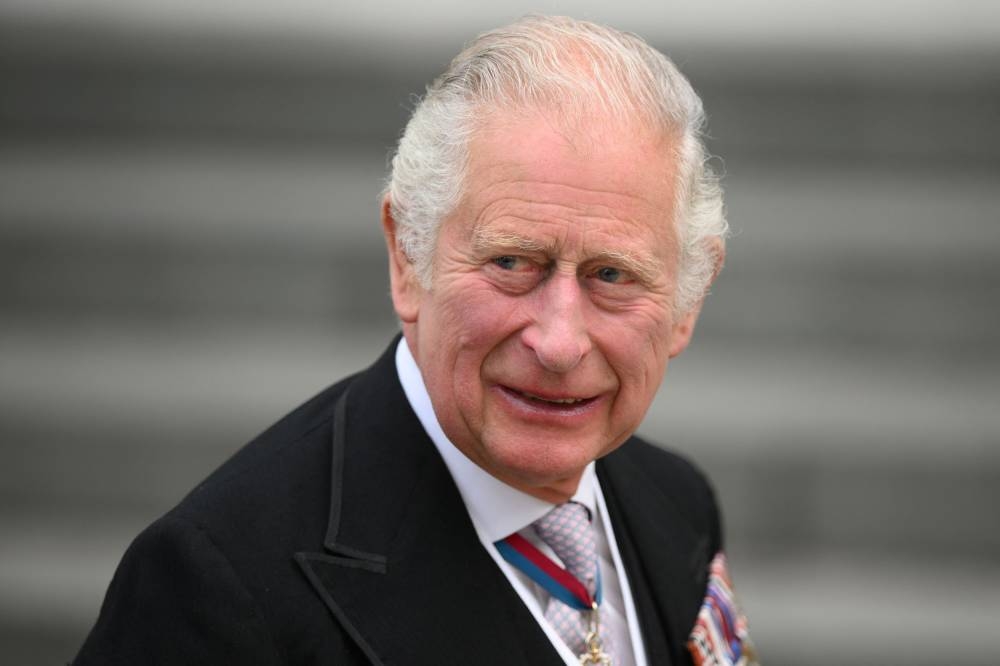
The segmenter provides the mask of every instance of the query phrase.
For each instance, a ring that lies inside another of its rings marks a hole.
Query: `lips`
[[[560,408],[577,407],[591,402],[596,398],[592,397],[571,397],[545,396],[527,391],[520,390],[507,386],[502,386],[502,389],[510,395],[514,396],[532,404],[544,407]]]

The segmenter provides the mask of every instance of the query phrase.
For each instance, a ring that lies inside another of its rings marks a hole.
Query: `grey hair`
[[[423,287],[430,288],[433,272],[433,256],[440,223],[456,208],[463,193],[469,141],[483,119],[493,113],[527,107],[552,108],[566,115],[595,109],[615,119],[644,122],[654,129],[677,136],[673,147],[678,163],[676,190],[676,226],[680,252],[674,308],[677,313],[689,312],[702,299],[718,267],[728,230],[719,179],[707,163],[708,155],[702,139],[706,118],[700,98],[672,62],[637,36],[608,27],[569,18],[531,15],[503,28],[481,34],[453,59],[446,71],[433,82],[415,108],[397,147],[385,192],[397,227],[397,243],[412,263]]]

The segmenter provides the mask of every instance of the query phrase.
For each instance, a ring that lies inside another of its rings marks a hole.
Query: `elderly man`
[[[670,61],[632,35],[571,19],[532,17],[481,36],[459,54],[414,111],[398,148],[381,212],[389,259],[392,299],[404,333],[371,368],[324,391],[270,428],[137,538],[124,557],[77,664],[632,664],[750,663],[745,624],[729,590],[716,504],[706,480],[685,461],[633,437],[671,360],[687,347],[707,288],[722,264],[726,229],[718,183],[704,163],[701,101]]]

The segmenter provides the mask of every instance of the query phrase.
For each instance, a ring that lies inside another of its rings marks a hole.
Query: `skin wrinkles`
[[[532,212],[540,215],[539,220],[552,219],[578,220],[585,221],[592,219],[596,221],[616,218],[616,209],[629,207],[639,210],[654,208],[654,203],[640,197],[631,197],[599,190],[580,188],[552,182],[533,185],[519,180],[509,180],[483,189],[472,196],[480,200],[488,199],[492,201],[478,213],[475,223],[480,224],[480,218],[495,218],[494,208],[508,209],[515,216]],[[565,203],[556,203],[552,198],[566,198]],[[620,219],[625,224],[631,223],[629,219]]]
[[[672,182],[675,171],[671,148],[634,128],[606,138],[609,124],[596,121],[585,128],[589,137],[583,152],[566,138],[578,135],[555,131],[548,119],[527,115],[480,133],[472,139],[466,192],[456,210],[443,221],[438,235],[431,288],[424,289],[396,240],[390,205],[383,204],[383,224],[389,251],[393,301],[441,426],[450,441],[472,461],[505,483],[548,501],[560,502],[573,495],[585,465],[615,449],[637,428],[657,391],[669,360],[687,347],[698,310],[678,317],[672,309],[678,251],[672,226],[674,192],[662,183]]]
[[[546,244],[532,238],[521,236],[514,232],[498,231],[478,226],[473,233],[472,246],[478,256],[493,257],[500,255],[524,253],[545,256],[550,258],[560,256],[559,243]],[[604,250],[596,253],[587,260],[593,265],[619,267],[652,288],[660,282],[665,269],[653,256],[633,250],[627,251]]]
[[[616,217],[617,210],[634,209],[644,218],[646,214],[659,215],[666,230],[673,230],[672,205],[666,210],[644,191],[627,193],[595,186],[585,187],[554,180],[549,173],[538,183],[523,178],[523,169],[520,165],[498,164],[471,170],[470,182],[481,182],[477,179],[495,177],[498,181],[478,188],[474,198],[491,200],[475,216],[476,235],[486,234],[484,220],[501,223],[504,217],[532,222],[537,225],[556,221],[575,222],[589,226],[587,233],[601,233],[601,223],[611,220],[618,222],[613,235],[628,237],[637,225],[633,219]],[[628,270],[650,283],[655,282],[654,274],[670,269],[643,252],[606,252],[606,258],[613,264],[621,262]],[[672,174],[649,191],[658,194],[667,189],[663,183],[673,183]],[[577,144],[570,145],[579,160],[587,159],[592,151],[581,153]],[[657,151],[664,149],[663,140],[649,143]],[[525,239],[521,246],[532,249],[532,241]],[[676,241],[673,232],[663,235],[672,242]],[[557,197],[565,198],[569,203],[551,201]],[[551,248],[539,248],[543,251],[555,254]],[[605,246],[615,243],[604,241]]]
[[[654,207],[655,203],[649,198],[639,195],[624,195],[619,192],[592,187],[581,187],[553,180],[542,180],[536,183],[509,173],[519,169],[510,167],[496,166],[492,168],[480,168],[472,177],[490,178],[492,174],[499,174],[498,181],[487,186],[478,188],[469,188],[469,192],[476,191],[475,197],[493,199],[493,203],[499,203],[504,198],[492,191],[501,189],[508,192],[525,192],[528,187],[531,194],[562,196],[567,198],[567,203],[557,203],[544,196],[534,198],[529,196],[522,199],[527,203],[543,205],[562,206],[578,210],[585,210],[590,206],[601,207],[599,201],[586,202],[587,199],[633,199]],[[615,210],[610,206],[603,207],[610,215]],[[520,197],[510,196],[515,200]]]
[[[650,232],[632,221],[578,215],[574,216],[555,215],[549,212],[547,205],[536,206],[534,212],[523,209],[510,210],[510,205],[493,204],[477,216],[471,240],[473,248],[482,254],[501,253],[505,249],[544,254],[554,257],[574,253],[583,261],[598,262],[602,259],[612,265],[620,265],[650,283],[664,282],[667,268],[662,260],[629,240],[637,235],[651,236]],[[525,223],[529,223],[533,237],[519,233],[517,229],[526,227]],[[572,234],[577,243],[571,244],[569,233],[571,229],[579,232]],[[533,236],[542,236],[549,240],[543,242]],[[656,279],[663,274],[663,280]]]

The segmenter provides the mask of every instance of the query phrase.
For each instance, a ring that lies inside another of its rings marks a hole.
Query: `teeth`
[[[523,393],[521,394],[533,400],[556,404],[573,404],[583,402],[584,399],[580,398],[552,399],[548,399],[528,393],[521,392]]]

